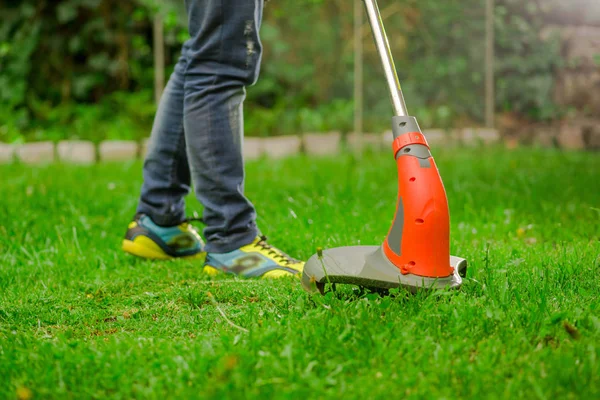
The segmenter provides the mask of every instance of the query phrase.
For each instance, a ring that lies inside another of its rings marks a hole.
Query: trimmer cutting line
[[[387,237],[381,246],[350,246],[323,250],[312,256],[305,265],[302,278],[302,285],[307,291],[323,290],[326,283],[339,284],[351,284],[374,289],[388,289],[401,286],[413,291],[422,288],[428,289],[459,288],[466,273],[467,263],[465,259],[449,255],[449,213],[446,193],[428,144],[415,118],[408,115],[385,31],[376,0],[364,0],[370,24],[389,88],[395,115],[392,119],[393,140],[392,147],[398,170],[398,196],[396,213]]]

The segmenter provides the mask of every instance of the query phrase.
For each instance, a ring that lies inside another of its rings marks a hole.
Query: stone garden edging
[[[95,144],[89,141],[68,140],[55,143],[47,141],[13,145],[0,143],[0,164],[6,164],[15,161],[27,164],[48,164],[56,161],[68,164],[90,165],[99,162],[113,162],[132,161],[144,157],[148,147],[148,139],[139,142],[123,140],[110,140]],[[303,153],[312,156],[330,156],[346,151],[358,151],[367,149],[384,150],[391,145],[392,138],[391,132],[355,134],[349,133],[345,135],[335,131],[323,133],[307,133],[300,135],[265,137],[244,137],[243,155],[246,161],[258,159],[262,157],[278,159]],[[485,145],[500,141],[499,131],[481,128],[470,128],[448,131],[437,129],[424,130],[429,143],[433,146],[456,145]]]

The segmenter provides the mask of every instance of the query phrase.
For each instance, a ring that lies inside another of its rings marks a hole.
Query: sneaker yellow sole
[[[126,252],[130,254],[141,258],[153,260],[171,260],[180,258],[183,259],[204,260],[206,256],[206,252],[200,252],[193,255],[181,257],[173,257],[163,251],[156,243],[146,236],[140,235],[135,238],[134,240],[124,239],[122,243],[122,249]]]
[[[299,279],[301,277],[301,273],[297,274],[293,274],[289,272],[282,270],[273,270],[267,272],[260,277],[260,279],[276,279],[288,277],[297,278]],[[205,264],[204,269],[205,273],[211,276],[215,276],[219,274],[225,274],[226,272],[214,267]],[[253,279],[252,277],[247,279]],[[240,275],[235,275],[238,276]]]

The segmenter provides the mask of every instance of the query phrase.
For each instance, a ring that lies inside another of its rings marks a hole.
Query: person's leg
[[[202,240],[194,228],[185,222],[185,209],[184,196],[190,192],[190,174],[185,147],[185,138],[183,130],[184,73],[187,60],[182,55],[164,91],[156,114],[147,155],[144,163],[143,174],[144,179],[136,215],[129,225],[122,244],[123,250],[131,254],[145,258],[156,259],[169,259],[179,257],[202,257]]]
[[[262,16],[263,0],[186,0],[191,38],[188,48],[183,52],[187,60],[184,85],[183,116],[188,156],[196,196],[204,207],[203,219],[206,225],[204,232],[207,252],[226,253],[251,243],[258,236],[255,208],[244,195],[244,167],[242,154],[243,126],[243,103],[245,96],[245,87],[254,83],[258,76],[262,50],[258,33]]]
[[[243,120],[242,106],[245,96],[245,87],[254,83],[258,76],[262,48],[258,35],[262,14],[263,0],[186,0],[191,38],[184,47],[183,54],[185,69],[183,84],[183,129],[187,153],[196,195],[204,207],[205,236],[208,241],[205,267],[248,277],[275,277],[296,275],[302,271],[304,263],[294,259],[267,243],[265,237],[258,237],[255,209],[243,194],[244,168],[242,156]],[[146,168],[156,173],[158,184],[149,184],[153,196],[145,195],[144,205],[151,205],[140,210],[154,213],[156,219],[166,216],[177,224],[176,210],[183,211],[182,197],[189,188],[184,175],[165,175],[164,171],[174,171],[180,149],[179,144],[169,147],[160,139],[163,151],[153,151],[158,169]],[[169,252],[179,239],[193,239],[191,234],[181,236],[173,227],[169,232],[141,218],[132,222],[124,243],[127,252],[149,258],[165,258],[184,255],[191,251],[186,246],[184,251]],[[174,119],[165,129],[181,132]],[[175,116],[177,108],[173,107],[171,116]],[[164,231],[158,238],[155,232]],[[163,133],[160,138],[168,138]]]
[[[186,58],[182,55],[176,65],[162,96],[155,118],[147,154],[144,162],[143,173],[143,183],[137,212],[148,215],[156,224],[163,226],[176,226],[185,219],[185,205],[184,198],[190,191],[190,172],[187,159],[183,120],[184,86],[184,75],[186,67]]]

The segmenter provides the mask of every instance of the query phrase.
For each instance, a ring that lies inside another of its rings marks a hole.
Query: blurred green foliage
[[[555,74],[557,69],[562,63],[560,55],[560,41],[558,37],[550,35],[546,40],[542,40],[544,25],[544,12],[552,5],[553,1],[529,2],[524,2],[520,0],[505,0],[495,10],[495,18],[496,46],[498,50],[496,60],[496,71],[497,75],[496,84],[497,98],[500,102],[499,106],[506,111],[515,111],[534,120],[548,120],[560,116],[560,111],[553,100],[553,87],[556,78]]]
[[[155,108],[152,102],[153,75],[152,20],[156,11],[164,15],[167,66],[172,66],[187,35],[185,12],[182,1],[138,0],[67,0],[47,1],[23,0],[0,3],[0,141],[76,138],[99,140],[106,138],[138,139],[149,133]],[[353,114],[353,3],[348,0],[274,0],[267,3],[261,33],[265,49],[260,82],[249,90],[246,106],[246,132],[251,135],[277,135],[304,131],[351,130]],[[484,0],[379,0],[410,112],[420,118],[422,125],[443,127],[481,121],[483,113],[484,39]],[[513,111],[537,120],[552,118],[557,112],[551,96],[554,72],[560,61],[558,43],[554,38],[541,38],[540,31],[543,26],[542,9],[550,0],[524,3],[516,0],[497,0],[495,23],[497,58],[497,99],[500,111]],[[362,30],[364,40],[365,130],[387,130],[391,109],[378,58],[366,20]]]

